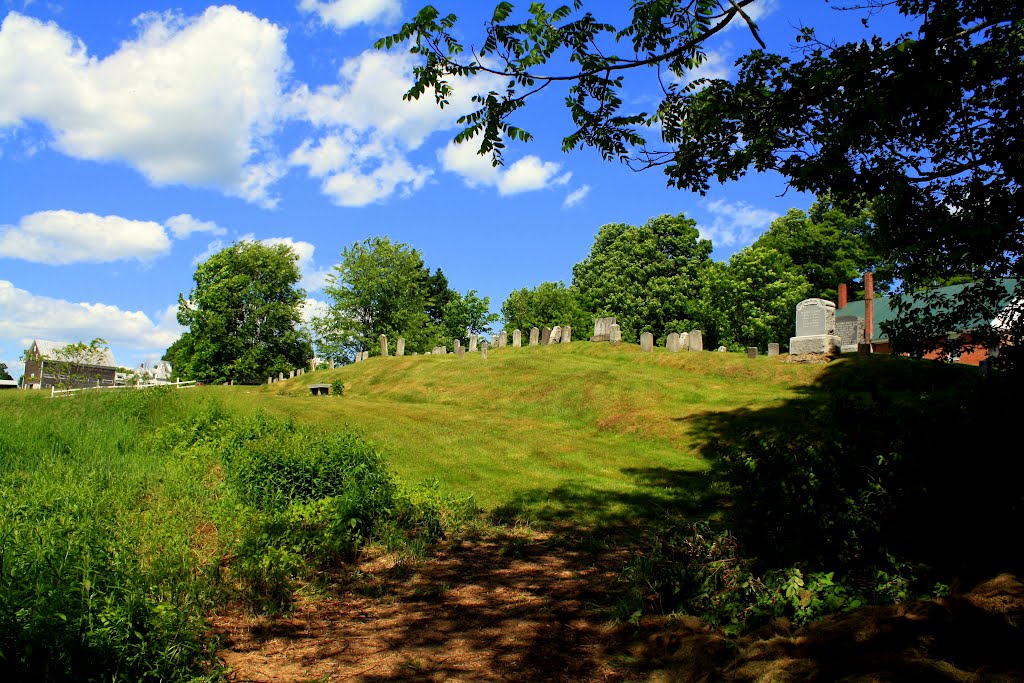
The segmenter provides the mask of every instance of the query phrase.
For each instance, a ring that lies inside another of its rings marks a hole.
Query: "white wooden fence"
[[[51,386],[51,398],[69,396],[84,391],[93,391],[134,389],[139,390],[155,387],[172,387],[178,389],[184,389],[196,387],[196,380],[184,381],[179,380],[173,383],[143,383],[135,385],[121,385],[77,388],[69,389],[57,389]]]

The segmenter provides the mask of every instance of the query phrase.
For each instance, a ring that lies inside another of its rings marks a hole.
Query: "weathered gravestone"
[[[477,351],[478,339],[477,334],[471,334],[469,337],[469,352],[473,353]]]
[[[758,347],[747,347],[747,356],[750,360],[758,357],[758,351],[759,353]]]
[[[459,346],[458,346],[456,350],[456,353],[460,359],[465,357],[465,347]]]
[[[383,357],[388,357],[389,354],[388,349],[387,339],[386,335],[382,334],[379,336],[380,354]]]
[[[273,377],[268,377],[267,383],[268,385],[273,383]]]
[[[278,377],[278,381],[283,381],[284,378],[283,373],[284,372],[279,372]]]
[[[701,330],[694,329],[689,334],[688,338],[690,351],[703,351],[703,347],[702,334]]]
[[[480,354],[482,359],[487,359],[487,345],[488,347],[487,341],[482,341],[480,344]]]
[[[682,332],[679,337],[679,349],[682,351],[689,351],[690,347],[689,332]]]
[[[666,349],[670,352],[678,352],[680,348],[679,343],[679,334],[675,332],[667,334],[666,341]]]
[[[823,299],[813,298],[799,302],[796,307],[796,335],[790,339],[790,355],[815,355],[833,357],[841,352],[841,338],[835,334],[835,303]]]
[[[566,344],[571,343],[571,334],[572,330],[571,326],[566,326],[562,328],[560,343]]]
[[[538,345],[539,341],[539,329],[535,327],[530,330],[529,342],[530,346],[534,346]]]
[[[316,369],[316,359],[314,358],[309,360],[309,368],[310,372],[314,372]]]
[[[294,369],[289,372],[289,379],[291,379],[295,377],[295,371]]]
[[[858,343],[864,339],[864,331],[865,325],[863,319],[856,316],[845,315],[835,317],[835,334],[840,337],[841,352],[856,352]]]
[[[330,370],[336,369],[335,368],[335,361],[333,357],[330,357],[328,361],[328,366]]]
[[[653,350],[654,341],[653,334],[649,332],[645,332],[640,335],[640,350],[643,352],[652,352]]]
[[[522,344],[522,332],[518,329],[514,329],[512,337],[512,348],[521,348]]]
[[[456,339],[453,341],[453,345],[454,353],[458,354],[462,350],[461,341],[462,340]]]
[[[405,341],[404,337],[400,337],[397,339],[396,352],[396,356],[404,356],[405,352]]]
[[[447,346],[443,346],[441,347],[440,348],[440,354],[443,355],[447,355],[448,351]]]
[[[609,342],[613,344],[621,343],[622,339],[620,326],[617,324],[612,324],[609,329]]]
[[[562,328],[556,325],[551,329],[548,344],[556,344],[560,342],[562,333]]]
[[[724,346],[720,346],[717,348],[717,352],[723,353],[727,352],[727,348],[723,345]]]
[[[547,345],[550,343],[551,333],[551,328],[544,327],[541,333],[541,345]]]
[[[503,348],[507,346],[507,332],[503,330],[499,333],[498,340],[498,347]]]
[[[780,345],[777,343],[769,343],[768,346],[767,356],[780,356]]]
[[[616,323],[615,317],[604,317],[602,318],[596,318],[594,322],[594,333],[590,340],[594,342],[611,341],[611,326]]]

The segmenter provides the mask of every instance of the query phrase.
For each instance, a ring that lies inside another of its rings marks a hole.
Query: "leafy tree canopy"
[[[700,297],[703,270],[710,265],[711,241],[700,238],[695,221],[680,214],[659,216],[638,227],[625,224],[608,224],[600,229],[589,256],[573,267],[573,286],[583,309],[597,315],[615,315],[621,328],[624,340],[637,341],[642,332],[649,331],[657,335],[665,332],[689,330],[699,325],[699,311],[694,304]]]
[[[911,304],[902,307],[891,331],[897,350],[931,345],[952,330],[976,328],[978,342],[990,344],[997,333],[988,323],[998,311],[996,277],[1018,277],[1013,299],[1024,300],[1024,209],[1019,192],[1024,165],[1019,95],[1024,84],[1024,5],[1014,0],[864,0],[862,21],[879,11],[898,11],[916,27],[902,36],[836,44],[820,42],[812,28],[799,29],[797,58],[755,48],[740,59],[734,80],[700,80],[685,86],[667,84],[655,111],[624,110],[623,77],[630,70],[650,68],[680,76],[704,60],[703,43],[733,21],[746,21],[757,39],[757,30],[744,10],[754,0],[635,0],[628,23],[616,27],[585,11],[583,0],[552,10],[533,2],[524,21],[516,20],[511,2],[499,2],[479,44],[467,52],[456,29],[457,17],[426,7],[396,33],[378,42],[379,48],[407,43],[421,60],[407,98],[419,98],[430,88],[442,107],[451,95],[449,78],[488,71],[507,77],[506,89],[476,96],[477,110],[463,117],[458,142],[479,138],[481,150],[499,163],[505,139],[529,140],[531,136],[509,121],[535,94],[561,82],[569,85],[566,101],[574,128],[563,140],[563,150],[587,147],[642,168],[661,167],[671,186],[706,193],[712,180],[735,180],[750,171],[776,170],[796,189],[828,195],[847,208],[874,201],[877,245],[908,292],[927,281],[969,274],[980,283],[966,290],[935,329],[911,326],[918,316]],[[997,332],[1006,341],[1024,342],[1023,311]]]
[[[810,283],[810,296],[836,301],[839,283],[854,284],[850,294],[851,300],[863,296],[862,274],[866,270],[875,270],[875,290],[879,293],[886,293],[891,285],[891,277],[885,276],[886,268],[881,257],[873,248],[871,214],[867,209],[845,212],[826,199],[816,202],[807,213],[794,209],[772,222],[770,228],[753,244],[766,249],[773,249],[788,257],[794,270]]]
[[[366,349],[375,354],[379,352],[378,336],[385,333],[391,341],[400,336],[405,337],[408,350],[423,350],[436,334],[436,328],[432,327],[428,306],[434,305],[431,295],[431,277],[419,252],[406,244],[393,242],[387,237],[373,237],[345,248],[324,289],[330,300],[329,312],[317,322],[316,327],[340,356]]]
[[[12,380],[13,378],[9,373],[7,364],[3,363],[0,363],[0,379],[5,380]]]
[[[172,356],[176,371],[182,376],[207,381],[222,382],[230,379],[245,383],[260,383],[269,375],[304,366],[311,354],[310,344],[298,331],[305,292],[297,286],[300,276],[296,255],[288,245],[267,245],[257,242],[238,242],[216,253],[198,266],[193,277],[195,285],[187,297],[179,295],[178,322],[190,328],[182,338],[169,348],[165,356]]]
[[[575,336],[585,336],[592,325],[592,316],[584,310],[579,301],[577,291],[572,287],[567,287],[561,282],[545,282],[532,289],[524,288],[511,292],[501,306],[505,329],[509,330],[520,329],[526,335],[532,327],[541,328],[570,325]]]
[[[451,292],[443,311],[444,332],[446,340],[457,339],[466,340],[469,334],[478,334],[492,331],[491,324],[498,321],[501,317],[490,312],[490,297],[478,297],[476,290],[469,290],[463,296],[456,292]]]

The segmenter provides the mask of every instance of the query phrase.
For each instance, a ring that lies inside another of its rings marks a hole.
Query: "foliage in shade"
[[[257,242],[238,242],[216,253],[198,266],[194,275],[195,286],[186,298],[179,295],[178,322],[190,328],[168,351],[177,372],[186,378],[215,382],[263,383],[267,376],[304,366],[312,352],[309,343],[298,330],[305,293],[297,287],[300,277],[296,255],[289,245],[267,245]]]
[[[680,214],[659,216],[638,227],[625,224],[607,224],[600,229],[589,256],[573,267],[573,287],[583,308],[596,314],[615,316],[622,330],[623,340],[636,342],[642,332],[648,331],[658,335],[679,327],[680,331],[701,326],[698,307],[694,303],[700,299],[703,271],[710,265],[711,241],[700,238],[695,221]]]
[[[13,378],[9,373],[7,364],[3,363],[0,363],[0,380],[12,380]]]
[[[458,339],[466,341],[469,334],[490,333],[492,324],[500,319],[498,315],[490,313],[490,297],[478,297],[476,290],[470,289],[464,295],[452,291],[443,311],[443,327],[445,334],[445,340]],[[442,345],[448,345],[446,340]]]

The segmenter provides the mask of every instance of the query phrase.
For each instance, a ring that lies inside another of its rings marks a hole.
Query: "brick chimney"
[[[867,270],[864,274],[865,300],[865,342],[870,344],[874,334],[874,291],[873,272]]]
[[[837,309],[843,309],[847,306],[848,300],[847,283],[840,283],[838,286],[838,298]]]

